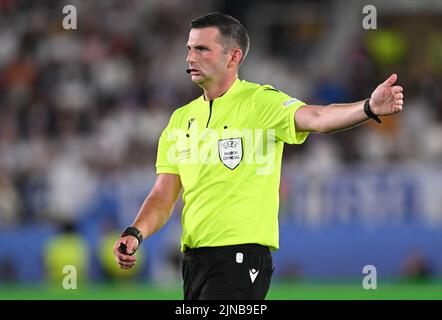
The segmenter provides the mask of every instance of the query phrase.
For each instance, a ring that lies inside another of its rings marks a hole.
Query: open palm
[[[370,106],[373,113],[380,116],[385,115],[389,115],[397,113],[401,111],[403,107],[403,89],[400,85],[393,86],[397,79],[397,74],[392,74],[387,80],[379,85],[373,92],[371,96],[370,102]]]

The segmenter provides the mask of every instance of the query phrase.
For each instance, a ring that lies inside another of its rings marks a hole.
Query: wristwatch
[[[367,115],[370,118],[375,120],[376,122],[381,123],[381,121],[378,116],[373,113],[370,108],[369,101],[371,99],[366,99],[364,105],[364,111]]]
[[[129,236],[129,235],[134,237],[137,238],[138,241],[138,245],[142,244],[143,238],[141,231],[135,227],[129,227],[125,229],[121,236],[122,237]]]

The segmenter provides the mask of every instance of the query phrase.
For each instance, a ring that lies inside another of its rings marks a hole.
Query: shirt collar
[[[241,80],[238,78],[237,78],[228,90],[222,95],[221,96],[214,99],[212,100],[216,100],[218,101],[224,99],[229,96],[237,92],[241,89],[242,84],[242,80]],[[204,99],[204,94],[202,94],[200,98],[201,98],[202,101],[208,101]]]

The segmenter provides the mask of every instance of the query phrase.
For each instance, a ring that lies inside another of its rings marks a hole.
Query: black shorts
[[[269,289],[273,270],[272,256],[268,247],[263,246],[256,244],[237,245],[216,247],[204,247],[193,249],[185,249],[182,271],[184,283],[184,300],[245,300],[249,299],[258,300],[264,300]]]

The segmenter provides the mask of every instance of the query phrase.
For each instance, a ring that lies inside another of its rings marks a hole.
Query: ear
[[[235,66],[239,66],[241,60],[243,56],[242,50],[238,48],[235,48],[231,50],[231,57],[228,63],[228,67],[230,68]]]

